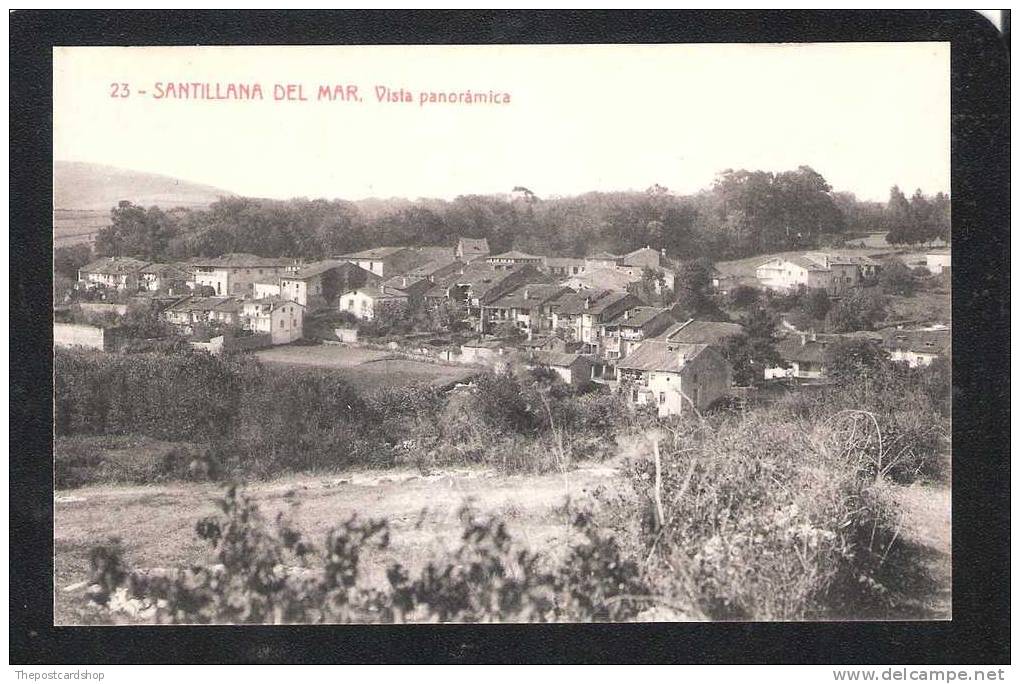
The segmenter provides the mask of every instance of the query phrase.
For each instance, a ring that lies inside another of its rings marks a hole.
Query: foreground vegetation
[[[79,353],[58,354],[57,430],[68,439],[127,439],[109,434],[145,431],[152,440],[207,439],[209,469],[202,477],[266,477],[277,473],[404,465],[426,473],[454,465],[484,465],[502,472],[567,473],[581,461],[611,459],[619,474],[613,481],[565,502],[559,517],[575,527],[554,553],[539,553],[514,537],[512,512],[463,513],[460,542],[446,553],[410,568],[397,557],[368,579],[360,562],[391,544],[392,521],[344,519],[321,540],[308,537],[281,517],[266,518],[236,488],[229,488],[217,516],[199,522],[195,532],[216,551],[212,562],[154,573],[132,571],[118,544],[106,544],[91,551],[91,596],[99,606],[129,607],[134,619],[180,622],[587,620],[676,619],[832,619],[897,616],[923,573],[918,548],[906,541],[898,492],[904,484],[948,481],[948,368],[907,371],[858,346],[846,350],[834,368],[837,386],[812,394],[792,394],[769,405],[719,410],[665,421],[630,413],[610,395],[577,393],[543,372],[480,376],[473,391],[448,393],[414,388],[360,395],[326,372],[280,373],[246,359],[192,355],[109,357]],[[131,382],[219,395],[208,406],[167,392],[139,401]],[[178,446],[169,461],[185,462],[195,446]],[[135,397],[129,411],[109,388]],[[148,364],[147,376],[125,363]],[[100,620],[118,615],[99,607]]]

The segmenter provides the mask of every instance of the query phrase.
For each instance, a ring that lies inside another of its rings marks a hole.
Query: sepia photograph
[[[58,46],[52,49],[53,621],[57,625],[950,621],[953,617],[951,365],[953,240],[950,149],[950,42],[474,45]]]

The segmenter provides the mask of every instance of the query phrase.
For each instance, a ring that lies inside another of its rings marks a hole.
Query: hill
[[[54,210],[86,210],[107,212],[121,200],[128,200],[136,204],[147,206],[157,205],[165,209],[176,207],[205,207],[220,196],[234,194],[215,187],[193,183],[167,176],[109,166],[82,162],[54,161]]]

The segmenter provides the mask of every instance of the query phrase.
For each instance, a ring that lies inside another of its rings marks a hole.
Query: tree
[[[826,351],[828,372],[834,381],[839,383],[856,381],[862,379],[875,379],[886,374],[891,370],[889,356],[877,343],[863,339],[843,339],[830,346]]]
[[[886,241],[892,244],[911,244],[917,242],[915,234],[910,204],[898,186],[893,186],[890,190],[890,197],[886,205],[885,214],[885,227],[887,231]]]
[[[761,290],[752,286],[741,284],[729,291],[729,298],[731,305],[736,307],[745,308],[759,301],[761,294]]]
[[[914,276],[910,268],[900,261],[895,261],[885,265],[879,275],[879,281],[882,291],[887,294],[906,296],[913,294],[917,284]]]
[[[78,279],[78,270],[92,260],[92,249],[88,243],[80,243],[75,245],[58,247],[54,249],[53,262],[54,273],[75,281]]]
[[[938,192],[932,201],[931,211],[934,239],[940,239],[948,243],[951,241],[951,203],[949,198],[944,192]]]
[[[693,317],[714,308],[711,303],[709,296],[711,277],[714,266],[706,257],[682,262],[677,271],[675,278],[675,286],[676,308],[681,314]]]
[[[813,321],[823,321],[832,307],[831,301],[824,289],[812,288],[804,292],[799,299],[799,308],[802,314]]]
[[[116,208],[111,210],[111,225],[99,231],[96,238],[95,251],[100,256],[133,256],[141,259],[156,260],[163,258],[167,251],[170,241],[177,236],[176,220],[156,206],[147,209],[133,204],[129,201],[121,201]]]
[[[884,319],[886,312],[886,299],[877,288],[858,288],[847,294],[829,313],[826,319],[826,325],[831,332],[850,332],[868,330],[873,330],[876,322]]]
[[[780,367],[784,366],[784,362],[777,349],[776,318],[764,308],[756,305],[740,320],[745,332],[728,339],[722,353],[732,366],[734,383],[739,386],[760,386],[765,382],[764,372],[766,368]]]

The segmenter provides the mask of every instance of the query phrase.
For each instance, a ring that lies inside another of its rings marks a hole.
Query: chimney
[[[630,318],[630,310],[628,309],[624,311],[624,319],[627,320]]]
[[[807,341],[807,335],[805,334],[801,334],[800,337],[802,346],[805,346]]]
[[[584,307],[585,309],[589,309],[591,305],[591,300],[590,296],[586,296],[584,302]]]

